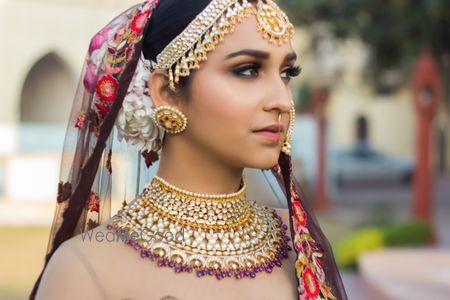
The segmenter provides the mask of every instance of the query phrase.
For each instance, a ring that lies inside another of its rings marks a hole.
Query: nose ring
[[[291,148],[292,136],[294,132],[295,112],[295,107],[293,102],[291,105],[289,119],[289,125],[286,136],[286,139],[283,144],[282,149],[281,151],[285,154],[290,156]]]

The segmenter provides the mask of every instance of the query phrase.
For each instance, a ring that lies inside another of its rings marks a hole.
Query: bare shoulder
[[[90,230],[81,233],[68,240],[67,243],[71,244],[75,247],[80,248],[83,252],[95,250],[104,247],[106,242],[111,241],[113,237],[114,233],[106,228],[108,222],[105,222]]]
[[[50,300],[55,299],[87,299],[103,299],[105,298],[92,276],[92,272],[87,265],[77,246],[76,239],[72,238],[59,246],[52,256],[48,264],[42,277],[36,297],[36,299],[46,299]]]
[[[149,268],[152,264],[142,264],[142,258],[133,248],[124,245],[124,237],[107,228],[108,221],[94,228],[73,237],[62,244],[54,254],[47,268],[40,288],[42,296],[36,299],[108,299],[108,295],[128,297],[130,287],[134,287],[138,291],[140,287],[138,285],[142,278],[152,277],[159,268]],[[153,281],[144,287],[150,293],[158,290]],[[130,275],[124,277],[116,275],[122,272]],[[61,287],[64,287],[64,291],[60,291]]]
[[[125,236],[117,234],[117,233],[107,228],[108,222],[104,222],[98,226],[88,231],[86,231],[68,240],[67,243],[71,245],[79,251],[82,256],[86,258],[88,264],[101,276],[109,273],[112,267],[109,262],[114,259],[116,262],[118,257],[127,257],[135,251],[130,251],[129,247],[125,247],[124,242]]]

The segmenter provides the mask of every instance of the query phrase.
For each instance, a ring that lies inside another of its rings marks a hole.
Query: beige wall
[[[444,135],[446,136],[446,140],[447,142],[446,147],[447,147],[445,155],[446,165],[446,170],[450,170],[450,120],[448,116],[445,112],[443,108],[438,110],[438,112],[434,121],[436,128],[442,128],[446,129]],[[435,163],[437,163],[437,157],[435,157]]]
[[[2,0],[0,4],[0,34],[2,38],[0,45],[0,81],[2,93],[0,116],[0,123],[17,123],[20,118],[20,100],[24,82],[31,69],[42,58],[50,53],[55,53],[68,65],[68,69],[77,79],[79,75],[90,38],[102,27],[115,16],[138,1],[105,1],[78,1],[34,0]],[[65,98],[53,104],[57,105],[52,109],[57,110],[59,106],[64,112],[72,98],[74,89]]]
[[[371,94],[369,87],[345,86],[339,86],[334,89],[330,101],[329,109],[328,113],[329,117],[329,133],[335,144],[338,146],[346,147],[351,145],[355,142],[356,130],[356,119],[361,115],[366,117],[368,121],[368,132],[370,144],[375,148],[394,155],[413,156],[414,154],[416,121],[411,98],[411,94],[409,90],[405,88],[395,94],[387,96],[378,96]]]

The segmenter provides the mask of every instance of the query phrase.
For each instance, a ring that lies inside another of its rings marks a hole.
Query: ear
[[[151,74],[148,80],[149,93],[152,100],[154,106],[157,107],[164,105],[166,105],[178,107],[179,103],[174,95],[169,91],[168,86],[169,78],[167,70],[159,69],[155,69]]]

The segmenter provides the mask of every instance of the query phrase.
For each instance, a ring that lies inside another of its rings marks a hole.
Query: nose
[[[292,97],[292,93],[290,89],[280,77],[278,79],[272,80],[266,86],[266,101],[264,105],[264,110],[269,112],[270,111],[275,111],[283,113],[287,113],[289,112],[293,102]]]

